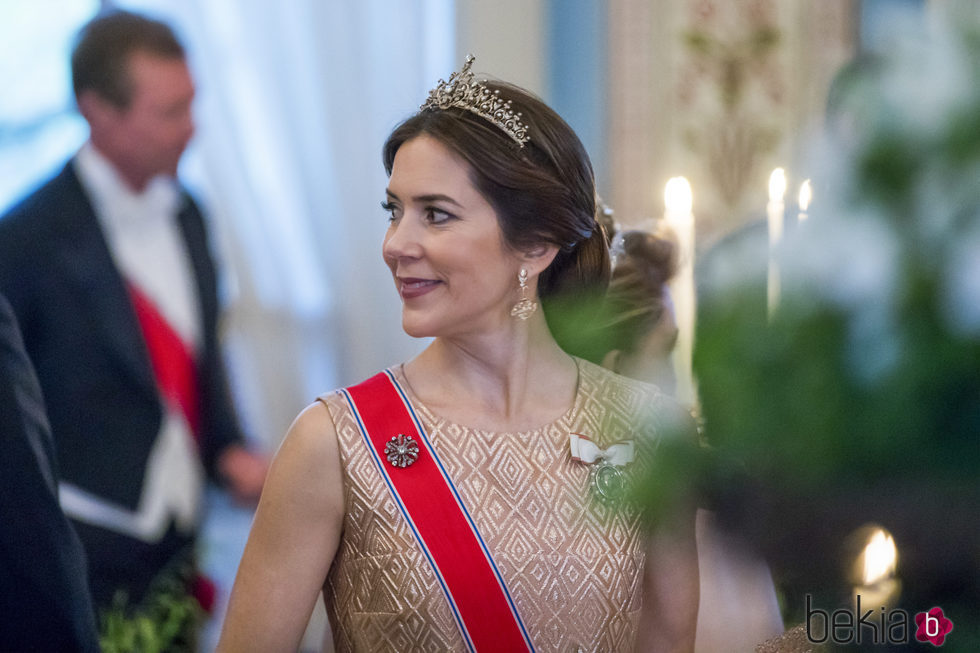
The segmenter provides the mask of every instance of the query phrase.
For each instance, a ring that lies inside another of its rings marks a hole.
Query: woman
[[[611,241],[615,262],[610,285],[596,320],[598,325],[593,340],[601,348],[593,353],[603,365],[621,374],[657,385],[671,393],[676,382],[669,358],[678,334],[668,284],[676,269],[676,247],[668,235],[632,230],[616,234]],[[696,523],[697,549],[699,562],[700,596],[695,649],[697,653],[752,653],[758,645],[784,631],[771,574],[765,562],[716,526],[713,512],[698,509]]]
[[[611,282],[598,318],[600,332],[592,340],[599,348],[597,362],[620,374],[656,385],[667,394],[674,394],[676,380],[669,356],[677,341],[678,329],[668,284],[676,269],[676,246],[667,236],[636,230],[630,230],[612,235],[612,250],[615,262]]]
[[[646,564],[638,518],[594,501],[627,462],[632,444],[614,448],[609,461],[595,453],[643,429],[658,438],[677,411],[654,388],[623,379],[565,353],[552,336],[538,303],[603,286],[609,272],[604,236],[596,224],[594,181],[589,159],[575,134],[552,110],[520,88],[474,80],[468,60],[462,71],[439,83],[419,112],[389,135],[383,158],[390,177],[384,206],[391,218],[382,253],[403,302],[403,329],[412,336],[435,338],[419,356],[359,385],[320,397],[292,424],[272,466],[235,583],[219,650],[294,651],[319,593],[323,592],[337,650],[619,650],[682,651],[692,647],[697,601],[697,576],[692,513],[678,518],[679,527],[651,536]],[[640,422],[651,405],[663,409],[654,422]]]

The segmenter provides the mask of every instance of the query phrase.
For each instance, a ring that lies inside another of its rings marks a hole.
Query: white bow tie
[[[611,445],[605,449],[601,448],[585,436],[575,433],[569,433],[572,460],[589,464],[602,461],[615,466],[624,466],[634,460],[634,440],[622,441]]]

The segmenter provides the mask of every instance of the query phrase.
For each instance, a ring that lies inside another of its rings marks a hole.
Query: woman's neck
[[[518,431],[536,427],[549,422],[563,414],[574,400],[578,378],[576,362],[556,344],[540,315],[540,324],[518,324],[507,333],[487,334],[455,338],[438,338],[416,358],[405,364],[404,373],[414,393],[428,407],[453,422],[496,431]]]

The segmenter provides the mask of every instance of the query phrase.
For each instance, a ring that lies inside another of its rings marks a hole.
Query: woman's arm
[[[661,513],[649,538],[644,573],[643,605],[636,647],[636,651],[651,652],[690,653],[694,651],[699,602],[699,567],[696,534],[696,496],[686,494],[675,498],[676,503]],[[677,438],[673,444],[689,455],[695,455],[698,439],[697,426],[690,413],[674,401],[663,399],[654,406],[664,437]]]
[[[636,646],[636,651],[649,652],[691,653],[694,649],[699,601],[699,582],[698,559],[695,535],[695,512],[693,508],[667,527],[663,527],[651,537],[644,573],[643,604]]]
[[[315,402],[301,413],[290,428],[272,463],[235,581],[218,648],[228,652],[297,650],[337,549],[342,529],[344,512],[342,470],[335,428],[325,406]]]

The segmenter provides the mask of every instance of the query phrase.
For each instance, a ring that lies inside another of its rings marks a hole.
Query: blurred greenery
[[[156,578],[146,597],[138,603],[130,603],[125,592],[119,592],[114,598],[112,606],[100,612],[100,647],[104,653],[191,653],[197,650],[198,634],[207,614],[190,590],[196,576],[195,566],[188,559],[180,558],[173,566],[166,569]]]
[[[936,30],[907,41],[848,81],[847,98],[836,106],[863,109],[830,122],[813,160],[814,200],[807,222],[790,224],[776,254],[783,286],[778,307],[770,317],[766,304],[768,241],[763,220],[732,235],[704,254],[698,268],[699,288],[695,365],[705,437],[713,448],[696,454],[664,447],[662,468],[641,487],[646,503],[657,506],[685,496],[676,486],[693,480],[706,506],[716,509],[720,522],[755,545],[769,560],[784,599],[788,625],[802,621],[804,595],[831,611],[847,602],[851,590],[845,569],[855,559],[849,536],[867,523],[881,524],[893,534],[899,551],[900,606],[912,615],[938,604],[955,623],[943,650],[980,651],[980,86],[980,39],[976,22],[961,17],[929,27]]]

